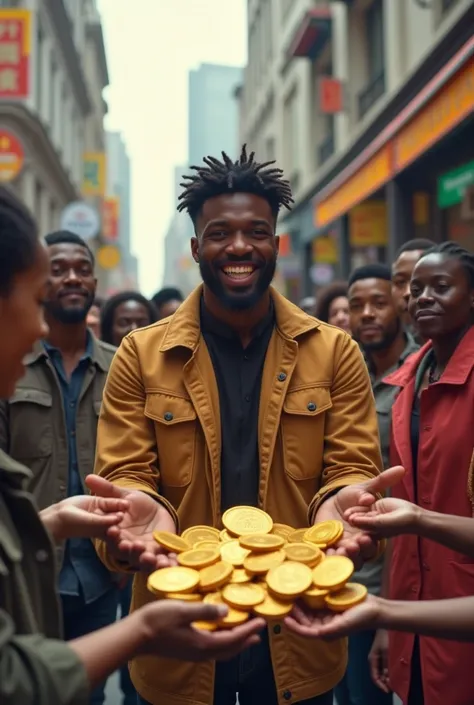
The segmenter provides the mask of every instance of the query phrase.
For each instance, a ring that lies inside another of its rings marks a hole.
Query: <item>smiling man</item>
[[[0,448],[32,471],[33,478],[30,489],[40,510],[67,497],[85,494],[84,479],[93,469],[98,416],[105,379],[115,348],[99,341],[88,331],[86,318],[95,296],[96,285],[93,254],[81,237],[67,231],[59,231],[45,236],[50,265],[48,286],[45,302],[45,319],[49,329],[47,337],[37,344],[26,360],[26,372],[10,400],[0,402]],[[117,591],[111,575],[100,562],[89,539],[70,539],[58,551],[60,571],[59,586],[63,610],[64,634],[68,641],[115,622],[117,607]],[[100,686],[91,696],[91,705],[101,705],[104,700],[104,687]]]
[[[155,530],[181,531],[195,524],[221,527],[221,512],[235,505],[261,506],[278,522],[300,527],[329,518],[339,519],[360,494],[364,481],[374,493],[383,486],[375,409],[366,367],[356,343],[343,331],[317,321],[286,300],[270,286],[275,271],[279,242],[275,232],[279,210],[292,204],[290,185],[272,163],[260,164],[243,148],[239,160],[207,158],[185,181],[179,210],[186,210],[194,223],[191,251],[204,281],[170,318],[127,335],[117,353],[106,385],[98,435],[96,472],[122,488],[133,491],[127,498],[136,505],[136,522],[130,526],[118,551],[102,542],[98,551],[108,567],[118,570],[167,564],[152,536]],[[274,622],[259,644],[228,664],[181,664],[149,658],[132,663],[132,679],[143,701],[157,705],[234,705],[237,691],[241,705],[275,705],[287,702],[332,705],[334,685],[344,676],[347,648],[343,641],[308,647],[307,642]],[[376,548],[368,535],[353,533],[348,524],[337,548],[359,560],[374,556]],[[155,598],[146,590],[146,573],[138,572],[135,579],[132,610]]]

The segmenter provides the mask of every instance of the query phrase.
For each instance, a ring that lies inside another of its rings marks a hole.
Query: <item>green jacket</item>
[[[56,578],[54,551],[49,536],[40,519],[32,498],[26,488],[31,479],[29,471],[0,450],[0,704],[8,705],[87,705],[89,701],[89,689],[86,673],[80,660],[61,638],[61,623],[57,593],[55,588]]]

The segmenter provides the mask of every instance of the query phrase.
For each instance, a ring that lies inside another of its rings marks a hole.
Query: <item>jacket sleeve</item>
[[[0,610],[0,704],[5,705],[56,705],[88,705],[90,696],[89,686],[85,669],[73,650],[63,641],[48,639],[39,634],[22,636],[15,635],[13,622],[5,611]]]
[[[323,485],[309,505],[308,518],[311,525],[318,509],[328,495],[345,486],[366,481],[379,474],[383,468],[381,455],[375,403],[367,368],[357,344],[346,335],[341,340],[341,350],[336,353],[335,371],[331,391],[332,406],[328,411],[325,431]]]
[[[8,453],[9,445],[9,435],[8,412],[8,401],[0,400],[0,449]]]
[[[145,416],[145,405],[146,397],[140,373],[140,364],[132,337],[127,337],[123,341],[112,362],[105,385],[97,435],[95,473],[123,488],[142,491],[148,494],[164,505],[173,518],[179,531],[178,515],[170,502],[159,494],[160,478],[156,440],[153,422]],[[105,542],[97,541],[96,546],[100,558],[109,569],[123,572],[123,567],[116,563],[112,557],[107,554]]]

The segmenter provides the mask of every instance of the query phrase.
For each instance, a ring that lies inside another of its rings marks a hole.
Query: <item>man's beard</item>
[[[214,268],[201,258],[199,261],[199,268],[203,282],[225,308],[229,310],[238,311],[248,310],[257,304],[269,287],[274,277],[276,268],[276,257],[275,257],[258,270],[258,278],[252,291],[248,293],[236,294],[229,294],[226,290],[218,275],[215,274]]]
[[[63,324],[70,325],[81,323],[85,321],[88,313],[94,302],[94,294],[88,294],[88,298],[82,307],[65,308],[60,305],[60,302],[45,301],[44,305],[47,313],[57,321]]]
[[[362,348],[366,353],[375,352],[385,350],[391,346],[396,339],[399,334],[401,326],[401,322],[399,319],[394,329],[390,331],[386,331],[382,339],[378,342],[370,343],[366,344],[358,341]]]

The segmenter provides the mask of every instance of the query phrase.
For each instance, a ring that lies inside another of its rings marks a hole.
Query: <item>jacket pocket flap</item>
[[[302,389],[288,390],[283,407],[284,411],[289,414],[293,414],[311,416],[315,416],[323,412],[332,407],[332,402],[329,388],[323,387],[310,387]]]
[[[10,404],[19,403],[32,403],[47,407],[52,407],[52,395],[49,393],[41,390],[24,388],[18,388],[10,400]]]
[[[145,408],[144,412],[147,417],[155,421],[169,426],[180,423],[196,419],[196,414],[192,402],[188,399],[163,393],[148,393],[146,396]]]

